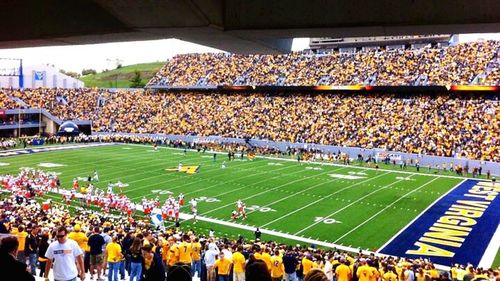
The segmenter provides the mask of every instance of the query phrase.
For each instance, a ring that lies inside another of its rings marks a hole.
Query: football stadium
[[[443,281],[500,280],[500,184],[496,181],[500,174],[500,40],[457,41],[453,34],[374,37],[311,37],[308,48],[300,51],[263,53],[256,45],[253,52],[227,52],[176,54],[149,77],[145,87],[118,88],[84,87],[79,79],[38,69],[23,71],[23,58],[0,58],[0,274],[8,280],[185,280],[222,281],[234,280]]]

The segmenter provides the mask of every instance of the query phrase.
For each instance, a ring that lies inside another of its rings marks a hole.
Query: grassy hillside
[[[91,75],[82,76],[80,79],[84,82],[86,87],[113,88],[126,88],[130,87],[130,81],[134,76],[136,70],[140,72],[143,83],[147,83],[154,75],[166,62],[155,62],[153,63],[148,63],[125,66],[120,68]]]

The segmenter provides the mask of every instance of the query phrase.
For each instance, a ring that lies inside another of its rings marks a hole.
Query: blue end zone
[[[454,263],[465,264],[469,262],[473,264],[478,265],[500,222],[500,199],[498,195],[500,188],[500,182],[494,188],[491,181],[469,180],[463,182],[453,190],[434,204],[388,244],[378,251],[384,254],[412,258],[427,258],[436,264],[447,265]]]

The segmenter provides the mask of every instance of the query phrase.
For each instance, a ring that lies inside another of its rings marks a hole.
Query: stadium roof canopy
[[[0,48],[10,48],[57,45],[99,43],[169,38],[176,38],[236,53],[276,53],[289,51],[294,37],[341,37],[464,33],[500,31],[500,7],[497,0],[444,0],[434,1],[412,0],[244,0],[56,0],[9,0],[0,2],[0,17],[2,24],[0,35]]]

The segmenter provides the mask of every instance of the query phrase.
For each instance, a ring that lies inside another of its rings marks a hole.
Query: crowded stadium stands
[[[314,54],[310,52],[296,52],[284,55],[241,55],[220,53],[216,54],[199,54],[179,55],[170,60],[148,84],[148,86],[179,86],[236,85],[240,84],[249,85],[306,86],[323,85],[354,85],[367,84],[381,86],[386,86],[430,85],[467,85],[471,84],[492,85],[499,85],[497,60],[500,41],[488,41],[459,44],[447,47],[432,47],[407,50],[364,50],[351,53],[332,52],[327,54]],[[479,81],[475,78],[485,76]]]
[[[80,249],[83,268],[78,268],[78,276],[82,277],[87,276],[86,280],[100,280],[107,275],[110,280],[132,280],[165,280],[165,272],[168,271],[166,280],[184,281],[194,276],[203,280],[214,281],[216,275],[225,277],[230,274],[235,279],[216,279],[220,280],[271,280],[333,280],[363,280],[362,274],[370,277],[365,280],[421,280],[446,281],[499,280],[499,271],[470,265],[452,265],[449,271],[438,271],[431,261],[422,258],[408,259],[387,256],[383,257],[361,250],[356,254],[333,249],[321,249],[311,245],[288,245],[269,240],[260,240],[260,233],[255,232],[255,239],[246,238],[242,236],[230,238],[220,233],[196,233],[195,231],[176,227],[158,230],[147,218],[101,213],[85,208],[76,208],[52,203],[43,205],[30,198],[25,192],[39,193],[31,187],[21,185],[11,188],[12,193],[5,195],[0,203],[0,237],[12,235],[18,239],[17,248],[7,250],[11,240],[2,241],[5,245],[0,247],[0,259],[5,262],[13,256],[23,263],[27,271],[35,276],[48,276],[45,271],[49,244],[61,231],[61,225],[67,229],[63,239],[72,239]],[[4,277],[19,280],[35,280],[21,275],[25,269],[6,268],[6,264],[0,264]],[[232,266],[232,270],[221,268],[221,252]],[[116,261],[110,260],[114,247],[118,247],[120,255]],[[38,173],[28,173],[23,175],[38,183]],[[150,255],[151,250],[159,261],[151,263]],[[256,263],[262,263],[262,270],[256,270],[252,265]],[[325,279],[310,279],[313,274],[320,275]],[[60,274],[62,269],[55,267],[53,271]],[[101,238],[103,244],[96,243]],[[39,260],[38,266],[33,260]],[[114,270],[114,264],[120,265]],[[103,254],[101,248],[105,249]]]
[[[178,92],[159,93],[136,91],[123,91],[114,93],[103,90],[87,89],[76,90],[37,89],[11,93],[32,107],[42,106],[63,120],[92,120],[95,132],[157,133],[206,136],[213,135],[242,138],[248,137],[278,141],[299,142],[369,148],[380,148],[395,151],[496,161],[500,161],[499,148],[497,139],[499,103],[494,95],[417,94],[413,95],[329,93],[314,94],[294,93],[273,94],[259,93],[212,93]]]

